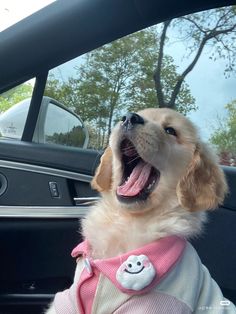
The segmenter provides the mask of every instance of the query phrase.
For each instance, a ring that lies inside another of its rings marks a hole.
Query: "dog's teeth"
[[[128,178],[125,180],[125,184],[128,182],[129,178]]]
[[[155,180],[153,180],[152,183],[149,184],[147,188],[147,190],[150,190],[153,186],[155,184]]]
[[[129,181],[130,177],[127,177],[126,181],[124,182],[127,183]]]

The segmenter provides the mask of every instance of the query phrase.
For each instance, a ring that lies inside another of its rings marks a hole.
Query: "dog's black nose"
[[[142,117],[135,113],[127,113],[126,115],[122,117],[122,126],[125,127],[126,131],[127,130],[133,129],[131,128],[136,124],[144,124],[144,119]]]

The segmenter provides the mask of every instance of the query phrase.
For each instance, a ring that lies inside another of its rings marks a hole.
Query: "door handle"
[[[90,206],[94,204],[99,200],[100,200],[100,197],[76,197],[72,198],[74,199],[76,206]]]

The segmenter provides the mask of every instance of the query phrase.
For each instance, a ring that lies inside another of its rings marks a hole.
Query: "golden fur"
[[[110,137],[109,147],[105,150],[91,186],[101,192],[102,198],[94,207],[83,223],[83,234],[91,244],[93,258],[105,258],[118,255],[165,236],[176,234],[185,237],[190,237],[199,233],[202,227],[202,223],[205,219],[204,210],[213,209],[223,202],[227,187],[223,172],[218,166],[216,158],[200,140],[194,126],[187,118],[172,110],[164,109],[146,109],[137,113],[144,118],[145,123],[136,125],[129,133],[128,137],[143,160],[159,170],[161,174],[159,183],[151,193],[147,200],[128,204],[119,201],[116,196],[116,188],[121,183],[122,169],[120,143],[128,135],[122,130],[121,123],[117,124]],[[177,137],[166,133],[163,128],[172,126],[177,131]]]

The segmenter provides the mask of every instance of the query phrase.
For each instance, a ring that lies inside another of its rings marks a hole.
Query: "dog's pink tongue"
[[[139,194],[144,187],[149,177],[151,170],[151,165],[143,162],[144,161],[140,161],[133,170],[128,180],[122,185],[117,188],[117,194],[121,196],[135,196]]]

